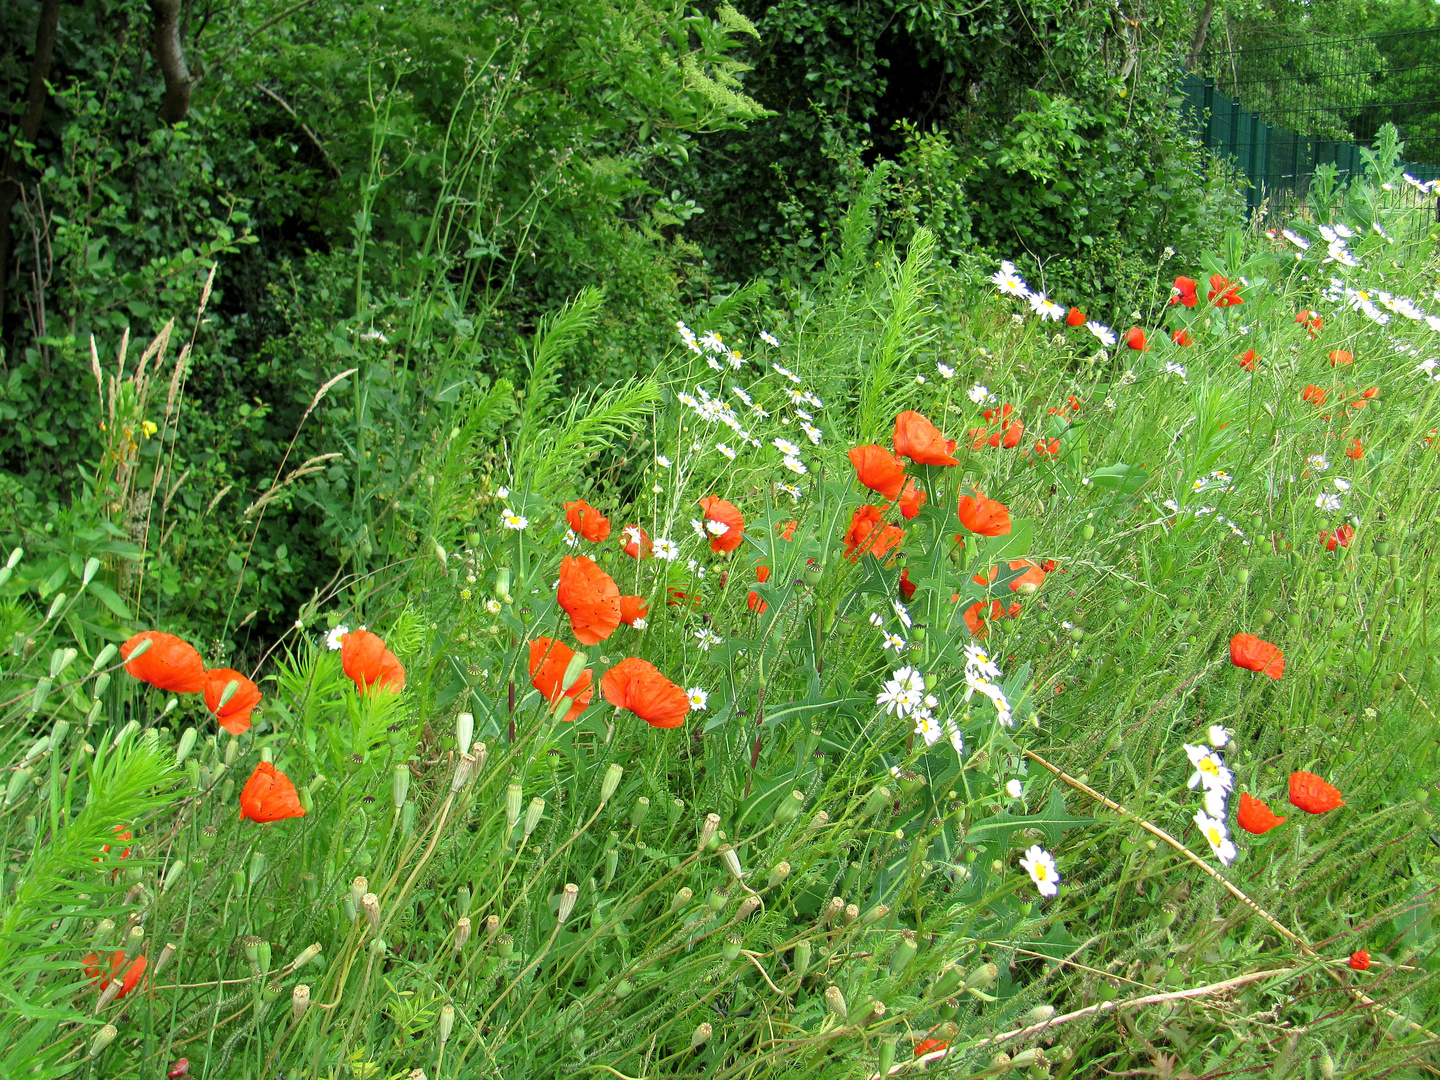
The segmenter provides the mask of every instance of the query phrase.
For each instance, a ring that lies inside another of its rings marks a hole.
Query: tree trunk
[[[1209,26],[1215,11],[1215,0],[1206,0],[1198,19],[1187,58],[1186,65],[1187,70],[1194,70],[1199,62],[1206,42]]]
[[[47,84],[58,27],[60,0],[43,0],[37,29],[35,49],[31,64],[26,103],[19,128],[19,139],[32,144],[38,133],[48,95]],[[3,337],[3,322],[8,300],[9,275],[13,256],[12,211],[20,191],[16,156],[12,145],[5,148],[3,160],[0,164],[0,337]]]
[[[181,0],[150,0],[154,20],[152,46],[167,89],[159,116],[161,122],[172,125],[184,119],[188,111],[191,93],[191,79],[185,60],[180,37]]]

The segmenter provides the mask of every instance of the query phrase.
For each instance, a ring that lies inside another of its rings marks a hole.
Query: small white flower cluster
[[[1229,744],[1232,733],[1221,725],[1211,725],[1209,729],[1209,746],[1182,744],[1194,771],[1186,785],[1191,789],[1200,788],[1204,799],[1204,808],[1195,814],[1194,821],[1211,846],[1212,854],[1228,867],[1236,857],[1237,850],[1229,838],[1226,822],[1228,797],[1234,786],[1234,778],[1218,751]]]
[[[723,370],[721,360],[732,369],[738,370],[743,366],[744,358],[739,351],[726,344],[718,334],[712,331],[698,338],[690,328],[682,321],[677,321],[676,328],[684,344],[694,353],[706,357],[707,365],[714,370]]]
[[[1028,304],[1032,311],[1044,320],[1057,321],[1065,319],[1067,312],[1064,306],[1049,298],[1043,291],[1033,292],[1009,260],[1003,260],[999,269],[990,279],[1002,295],[1012,296]],[[1109,327],[1097,321],[1089,320],[1084,324],[1085,328],[1106,347],[1114,347],[1119,339]],[[1015,315],[1016,322],[1023,322],[1023,317]]]
[[[1231,482],[1233,478],[1231,474],[1224,470],[1216,469],[1209,474],[1197,478],[1191,486],[1193,492],[1202,492],[1210,490],[1217,490],[1223,494],[1235,493],[1236,489]]]
[[[733,431],[738,438],[750,445],[757,446],[762,445],[742,424],[740,418],[733,408],[723,400],[713,397],[705,387],[697,386],[693,395],[684,391],[676,395],[678,400],[689,408],[704,422],[721,424]]]
[[[1216,521],[1228,528],[1232,535],[1242,540],[1243,546],[1251,546],[1251,542],[1242,528],[1234,521],[1218,513],[1215,506],[1203,505],[1192,509],[1183,507],[1175,499],[1165,499],[1160,505],[1172,514],[1180,515],[1189,514],[1198,519],[1214,515]],[[1234,491],[1233,487],[1223,489],[1227,492]]]
[[[1440,189],[1440,178],[1430,180],[1423,182],[1408,173],[1403,173],[1403,178],[1410,186],[1414,188],[1422,194],[1427,196]]]
[[[1324,263],[1336,262],[1349,267],[1360,267],[1360,263],[1347,248],[1347,241],[1357,234],[1344,223],[1338,223],[1334,226],[1323,225],[1319,226],[1319,232],[1327,244],[1327,254]]]
[[[1003,673],[980,645],[973,642],[965,646],[965,681],[966,689],[965,700],[969,702],[977,692],[989,699],[996,709],[998,722],[1004,727],[1014,727],[1014,718],[1010,702],[997,681],[1003,678]]]

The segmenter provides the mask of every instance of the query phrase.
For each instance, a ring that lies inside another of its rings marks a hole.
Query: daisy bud
[[[669,909],[671,913],[675,913],[690,903],[693,897],[693,890],[688,887],[682,887],[676,893],[672,901]]]
[[[880,785],[872,789],[861,810],[860,820],[863,821],[873,816],[889,803],[891,794],[886,786]]]
[[[463,949],[471,934],[471,920],[467,917],[461,917],[457,922],[454,937],[454,947],[457,952]]]
[[[297,1022],[303,1018],[310,1005],[310,986],[303,984],[298,984],[293,988],[291,1006],[293,1019]]]
[[[889,906],[882,904],[878,904],[868,910],[864,915],[861,924],[867,926],[883,921],[889,915],[890,911]]]
[[[193,749],[198,736],[197,729],[191,726],[185,729],[178,742],[175,757],[175,763],[177,767],[183,766]]]
[[[845,906],[844,900],[839,897],[832,897],[825,908],[821,913],[818,922],[822,925],[827,925],[837,917],[843,910]]]
[[[523,835],[527,838],[533,833],[542,819],[546,803],[544,799],[535,796],[530,802],[526,811],[523,830]]]
[[[505,814],[509,828],[513,829],[520,819],[522,804],[522,790],[520,784],[512,783],[507,786],[503,796]]]
[[[792,954],[792,967],[798,977],[803,977],[809,969],[812,953],[812,944],[807,940],[803,940],[795,945]]]
[[[469,752],[474,732],[474,715],[468,712],[460,712],[456,718],[456,737],[458,751],[462,754]]]
[[[741,921],[746,919],[763,904],[758,896],[749,895],[742,902],[737,912],[736,920]]]
[[[731,933],[726,936],[722,952],[723,957],[728,961],[732,961],[738,958],[743,943],[743,939],[741,935],[737,933]]]
[[[125,943],[125,960],[130,961],[135,959],[144,943],[145,933],[143,926],[136,925],[131,927],[126,936]]]
[[[777,825],[785,825],[797,819],[803,806],[805,797],[801,791],[792,791],[789,796],[781,800],[775,809],[774,820]]]
[[[650,808],[650,799],[640,795],[636,800],[629,819],[630,826],[637,830],[641,828]]]
[[[458,758],[450,786],[452,793],[459,792],[470,780],[475,768],[476,758],[472,755],[461,752]],[[396,766],[396,778],[402,769],[409,775],[408,766]],[[401,804],[397,804],[397,808],[404,802],[402,798]]]
[[[623,774],[623,768],[618,764],[612,763],[608,768],[603,778],[600,793],[600,805],[606,805],[617,790]]]
[[[182,860],[177,860],[168,866],[161,888],[162,892],[169,891],[183,874],[186,868],[186,863]]]
[[[392,802],[397,813],[404,804],[407,797],[411,779],[411,774],[408,765],[402,764],[397,764],[392,771]]]
[[[848,925],[856,920],[859,915],[859,910],[858,905],[852,903],[847,905],[841,916],[842,925]]]
[[[318,943],[312,943],[300,952],[291,965],[292,970],[299,970],[311,963],[322,952],[322,946]]]
[[[975,990],[983,990],[995,981],[999,975],[998,966],[993,963],[988,963],[979,966],[973,970],[965,980],[962,989],[966,991]]]
[[[105,1050],[114,1040],[118,1034],[117,1028],[111,1024],[105,1024],[90,1041],[88,1056],[93,1059]]]
[[[902,973],[917,954],[918,948],[913,931],[905,930],[902,934],[902,939],[892,954],[889,969],[892,975],[898,975]]]
[[[1026,1015],[1025,1022],[1028,1024],[1038,1024],[1045,1023],[1051,1019],[1055,1014],[1056,1010],[1052,1005],[1045,1004],[1034,1007]]]
[[[690,1046],[692,1051],[701,1048],[711,1037],[713,1032],[712,1025],[707,1022],[702,1022],[695,1030],[691,1037]]]
[[[447,1004],[442,1007],[440,1012],[438,1029],[439,1041],[442,1046],[447,1043],[452,1033],[455,1021],[455,1010],[452,1005]]]
[[[487,937],[493,939],[499,931],[500,921],[498,915],[490,914],[484,921],[485,932]]]
[[[767,887],[773,889],[787,878],[791,870],[790,864],[786,861],[781,861],[774,866],[769,873],[767,881]]]
[[[578,886],[572,883],[568,883],[564,886],[559,900],[557,912],[557,923],[563,925],[573,911],[579,892]]]
[[[847,1007],[843,993],[838,986],[832,985],[826,989],[824,996],[827,1006],[831,1013],[843,1020],[847,1017]]]
[[[371,892],[366,892],[361,899],[361,908],[373,932],[378,933],[380,922],[380,908],[378,896]]]
[[[703,822],[700,830],[698,848],[705,849],[714,838],[721,820],[717,813],[709,813]]]

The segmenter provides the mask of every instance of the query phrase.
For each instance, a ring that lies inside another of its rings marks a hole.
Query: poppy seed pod
[[[534,832],[543,816],[546,803],[544,799],[535,796],[531,801],[526,810],[523,831],[523,835],[527,838]]]
[[[804,804],[805,798],[804,793],[799,791],[792,791],[789,795],[781,799],[777,804],[774,815],[774,820],[777,825],[784,825],[797,819]]]
[[[891,975],[899,975],[905,970],[917,954],[918,948],[913,931],[906,930],[902,932],[902,938],[892,954],[889,968]]]
[[[641,828],[650,808],[650,800],[646,797],[640,796],[636,800],[629,819],[630,826],[637,830]]]
[[[743,939],[741,935],[737,933],[730,933],[725,937],[724,944],[722,948],[722,954],[725,960],[730,961],[735,961],[738,957],[743,943]]]
[[[767,888],[774,888],[786,879],[791,871],[791,865],[786,861],[781,861],[772,868],[767,879]]]
[[[457,922],[454,937],[454,948],[458,951],[463,949],[469,938],[471,933],[471,920],[467,917],[461,917]]]
[[[369,947],[371,954],[378,957],[385,955],[388,949],[387,943],[382,938],[376,937],[371,940]]]
[[[322,946],[318,943],[312,943],[300,952],[292,963],[292,970],[299,970],[311,963],[322,952]]]
[[[824,995],[827,1007],[831,1013],[843,1020],[847,1017],[848,1011],[844,995],[838,986],[833,985],[827,988]]]
[[[858,905],[851,903],[846,906],[841,916],[842,925],[848,925],[853,922],[858,918],[860,911]]]
[[[998,966],[993,963],[986,963],[975,968],[965,980],[962,989],[966,991],[977,990],[983,990],[994,982],[999,976]]]
[[[1010,1060],[1010,1067],[1016,1070],[1033,1066],[1046,1067],[1049,1063],[1042,1050],[1038,1048],[1030,1048],[1019,1053]]]
[[[563,925],[573,911],[579,892],[578,886],[572,883],[567,883],[564,887],[560,896],[557,909],[557,924]]]
[[[468,784],[473,773],[475,765],[475,756],[461,752],[458,757],[454,774],[452,775],[450,787],[452,793],[458,792]],[[403,769],[408,773],[408,768],[404,766],[396,766],[398,776],[399,770]]]
[[[878,1073],[880,1077],[888,1077],[891,1073],[896,1053],[897,1041],[895,1037],[891,1036],[881,1039]]]
[[[717,813],[709,813],[705,818],[700,829],[698,847],[700,849],[705,849],[716,836],[721,820]]]
[[[840,915],[846,905],[842,897],[832,897],[821,913],[817,921],[822,925],[827,925]]]
[[[95,1058],[114,1041],[118,1034],[117,1028],[111,1024],[105,1024],[92,1039],[89,1046],[88,1057]]]
[[[350,898],[358,910],[363,896],[369,892],[368,879],[363,876],[357,876],[352,881],[350,888]]]
[[[711,909],[717,913],[723,910],[728,902],[729,896],[729,888],[722,886],[718,886],[712,890],[707,901]]]
[[[720,850],[720,857],[726,869],[736,881],[740,881],[743,877],[743,872],[738,855],[732,845],[726,844]]]
[[[507,786],[503,796],[504,802],[504,810],[509,828],[513,829],[520,819],[522,810],[522,790],[520,784],[512,783]]]
[[[866,1007],[857,1011],[858,1018],[856,1022],[858,1026],[865,1027],[876,1023],[883,1019],[888,1009],[882,1001],[875,1000],[868,1003]]]
[[[678,890],[673,898],[669,909],[671,913],[676,912],[689,904],[693,897],[693,890],[688,887],[683,887]]]
[[[142,926],[137,925],[131,927],[126,936],[124,954],[127,961],[133,960],[139,953],[145,939],[145,932]]]
[[[310,1006],[310,986],[303,984],[297,984],[292,991],[292,999],[291,1003],[293,1020],[297,1021],[301,1020]]]
[[[392,802],[397,813],[405,802],[407,797],[411,779],[411,774],[408,765],[402,764],[397,764],[392,771]]]
[[[453,1030],[456,1014],[453,1005],[446,1004],[441,1008],[438,1027],[439,1040],[442,1046],[448,1042]]]
[[[864,821],[873,816],[889,803],[891,795],[887,787],[880,785],[872,790],[863,805],[860,814],[860,820]]]
[[[756,910],[761,907],[762,902],[758,896],[752,895],[748,895],[742,902],[737,912],[736,917],[737,921],[742,921],[748,918]]]
[[[361,897],[361,908],[373,933],[378,933],[380,924],[380,908],[378,896],[368,891]]]
[[[495,938],[499,930],[500,920],[498,915],[490,914],[484,921],[485,931],[488,938]]]
[[[792,954],[792,967],[798,977],[803,978],[808,971],[812,955],[812,945],[807,939],[795,944]]]
[[[621,779],[623,775],[623,768],[618,764],[612,763],[607,769],[602,781],[600,792],[600,802],[602,806],[607,804],[618,788]]]
[[[691,1037],[690,1046],[692,1051],[700,1048],[710,1039],[713,1033],[712,1025],[707,1022],[702,1022],[695,1030]]]
[[[882,904],[878,904],[866,911],[861,921],[861,925],[868,926],[882,921],[890,914],[890,908],[886,905]]]

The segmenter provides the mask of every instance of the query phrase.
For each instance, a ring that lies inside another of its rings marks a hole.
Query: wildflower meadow
[[[163,617],[164,480],[144,447],[164,444],[199,316],[152,343],[96,342],[91,357],[107,451],[85,480],[102,499],[155,525],[143,556],[120,527],[100,528],[83,557],[14,549],[0,574],[3,894],[0,898],[0,1076],[310,1078],[783,1077],[1422,1077],[1440,1065],[1435,788],[1440,699],[1429,614],[1440,462],[1440,274],[1434,229],[1413,229],[1413,183],[1375,154],[1368,175],[1277,224],[1231,232],[1196,265],[1162,258],[1137,309],[1104,319],[1086,296],[1053,294],[1000,259],[943,266],[925,229],[900,248],[877,242],[862,198],[819,286],[782,295],[744,288],[674,323],[663,365],[568,398],[558,380],[599,311],[592,289],[538,327],[521,377],[476,396],[417,462],[408,556],[305,586],[312,598],[262,652],[241,657]],[[229,518],[242,543],[306,462],[286,461],[271,492]],[[320,385],[303,421],[343,384]]]

